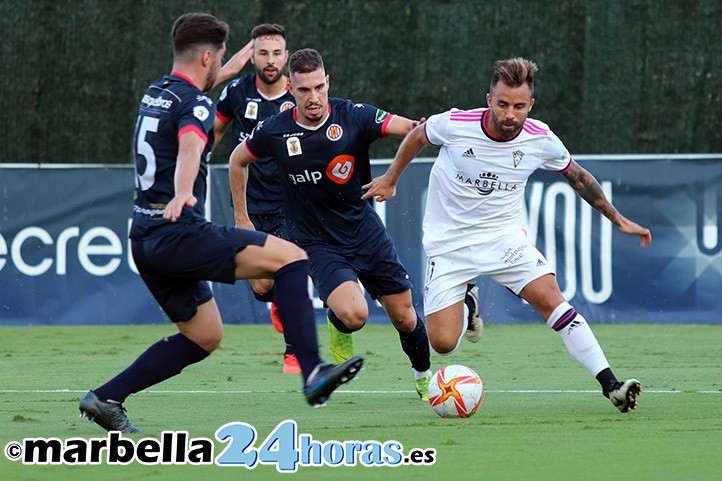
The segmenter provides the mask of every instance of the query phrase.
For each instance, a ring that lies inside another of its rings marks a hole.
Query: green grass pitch
[[[623,479],[646,480],[722,480],[722,326],[644,325],[597,325],[593,327],[618,377],[638,377],[644,388],[637,411],[622,415],[597,392],[597,383],[569,356],[558,336],[541,325],[489,325],[479,345],[464,343],[452,357],[432,356],[433,370],[448,364],[465,364],[479,372],[487,391],[478,413],[469,419],[441,419],[414,393],[411,371],[394,330],[388,325],[369,325],[355,335],[357,352],[366,356],[366,366],[357,379],[334,394],[326,407],[313,410],[300,395],[300,375],[281,375],[282,338],[269,326],[227,326],[222,347],[202,363],[189,367],[179,376],[129,398],[126,405],[131,422],[145,429],[147,436],[159,438],[162,431],[188,431],[191,437],[213,438],[216,428],[238,420],[254,426],[261,440],[278,424],[287,418],[297,421],[299,433],[310,433],[315,440],[398,440],[407,452],[412,448],[436,448],[436,464],[429,466],[371,467],[300,467],[295,474],[279,474],[273,466],[258,466],[253,470],[237,467],[170,465],[82,466],[26,465],[0,455],[0,480],[104,481],[156,479],[206,481],[262,479],[335,480],[596,480]],[[107,434],[96,425],[78,418],[77,403],[85,391],[102,383],[133,361],[146,347],[164,335],[175,333],[171,324],[161,326],[0,328],[0,447],[25,438],[102,438]],[[322,352],[328,359],[327,332],[319,327]],[[226,446],[216,440],[215,455]]]

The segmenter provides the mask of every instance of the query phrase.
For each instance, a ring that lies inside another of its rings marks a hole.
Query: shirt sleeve
[[[369,104],[357,103],[350,107],[358,120],[366,137],[371,141],[387,136],[388,127],[395,115]]]
[[[186,132],[192,131],[196,133],[207,142],[209,134],[213,129],[215,112],[215,108],[211,100],[205,96],[199,95],[193,100],[186,103],[182,106],[179,114],[178,129],[178,139]]]
[[[546,144],[542,156],[542,162],[540,166],[542,169],[556,171],[562,173],[569,169],[572,161],[570,153],[563,143],[553,132],[549,131]]]
[[[244,146],[252,157],[257,160],[261,158],[269,155],[268,152],[269,147],[268,143],[269,141],[267,133],[267,129],[263,129],[265,121],[260,121],[244,141]]]
[[[438,146],[445,144],[448,141],[447,128],[450,116],[450,111],[449,111],[433,115],[428,118],[424,125],[424,129],[427,140],[431,145]]]
[[[226,86],[220,94],[217,105],[216,117],[226,124],[233,120],[233,107],[232,102],[233,94],[238,84],[238,80],[235,80]]]

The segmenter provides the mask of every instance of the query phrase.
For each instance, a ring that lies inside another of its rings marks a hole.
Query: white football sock
[[[610,366],[601,348],[585,318],[581,314],[576,313],[567,324],[558,331],[570,354],[594,376]],[[551,327],[571,309],[573,309],[569,303],[564,302],[554,310],[546,324]]]

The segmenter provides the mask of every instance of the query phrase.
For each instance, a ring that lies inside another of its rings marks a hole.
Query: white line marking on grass
[[[148,394],[243,394],[266,393],[273,393],[290,392],[285,390],[147,390],[142,392]],[[508,390],[500,389],[498,390],[486,390],[486,393],[538,394],[598,394],[599,390]],[[88,390],[58,389],[0,389],[0,394],[14,394],[19,393],[23,394],[34,393],[46,394],[67,393],[84,393]],[[352,394],[404,394],[415,393],[415,391],[409,390],[339,390],[335,393]],[[665,394],[677,394],[686,393],[709,394],[722,394],[722,390],[703,390],[697,391],[663,390],[645,389],[642,393]]]

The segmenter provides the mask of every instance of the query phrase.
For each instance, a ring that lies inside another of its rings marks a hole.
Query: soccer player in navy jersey
[[[314,49],[301,49],[291,56],[289,69],[293,93],[297,106],[265,120],[230,155],[230,173],[237,225],[250,224],[244,202],[246,178],[245,167],[254,161],[270,156],[278,163],[283,189],[289,233],[292,241],[306,250],[309,256],[311,277],[320,297],[328,306],[328,320],[341,332],[349,333],[362,328],[368,316],[368,306],[359,284],[359,279],[372,298],[379,300],[400,336],[401,344],[413,367],[417,392],[422,399],[427,399],[430,376],[430,352],[425,326],[413,307],[409,277],[399,259],[392,240],[370,202],[361,199],[361,186],[370,180],[369,145],[377,139],[389,135],[403,137],[418,123],[366,104],[328,97],[329,81],[320,54]]]
[[[450,354],[455,350],[466,327],[462,313],[464,291],[468,282],[483,274],[505,286],[537,310],[549,328],[559,333],[569,353],[593,375],[601,386],[602,392],[621,413],[635,409],[642,385],[634,378],[622,382],[615,377],[604,353],[585,318],[572,307],[562,295],[551,266],[526,236],[526,232],[520,223],[524,190],[529,176],[539,168],[560,172],[583,199],[626,234],[639,236],[642,248],[652,242],[651,232],[621,215],[609,201],[594,176],[576,163],[560,139],[543,122],[527,117],[533,106],[534,79],[538,66],[523,57],[496,61],[486,99],[488,107],[469,110],[453,109],[430,117],[425,124],[414,129],[402,142],[387,172],[366,185],[364,197],[384,201],[392,195],[403,169],[428,145],[440,146],[441,150],[430,175],[428,198],[424,220],[424,248],[428,258],[424,302],[432,347],[440,354]]]
[[[135,134],[136,191],[130,235],[133,257],[142,278],[156,300],[180,332],[164,338],[151,346],[130,366],[105,384],[87,393],[79,405],[80,412],[108,431],[141,432],[128,421],[122,404],[128,396],[178,374],[187,366],[203,360],[218,347],[223,334],[222,319],[207,281],[233,283],[236,279],[273,278],[279,295],[278,310],[288,338],[293,342],[302,370],[306,400],[313,405],[323,404],[335,388],[354,377],[364,360],[356,356],[340,366],[323,363],[318,353],[313,307],[307,292],[308,261],[306,253],[292,243],[264,233],[213,224],[203,217],[209,155],[213,144],[214,104],[204,93],[213,86],[219,73],[228,35],[228,26],[211,15],[191,12],[178,18],[172,28],[174,58],[172,72],[150,85],[142,99]]]
[[[214,129],[216,146],[232,124],[232,149],[247,137],[259,121],[295,106],[295,100],[291,94],[288,78],[282,73],[288,58],[285,29],[282,25],[265,23],[254,27],[251,32],[251,47],[246,55],[244,64],[239,66],[239,70],[251,59],[256,73],[235,78],[222,92],[218,100]],[[265,158],[252,164],[249,169],[246,204],[249,217],[255,229],[288,240],[278,167],[272,158]],[[252,279],[250,283],[256,299],[262,302],[272,302],[270,314],[273,325],[279,332],[283,333],[274,298],[274,292],[272,279]],[[300,367],[290,345],[287,341],[283,364],[283,373],[300,373]]]

